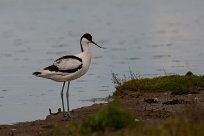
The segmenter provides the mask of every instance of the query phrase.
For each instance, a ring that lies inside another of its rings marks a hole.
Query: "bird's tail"
[[[38,76],[41,75],[41,72],[36,72],[32,73],[32,75]]]

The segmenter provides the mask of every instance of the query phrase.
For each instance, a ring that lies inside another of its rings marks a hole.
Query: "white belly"
[[[43,70],[41,75],[38,75],[41,77],[53,80],[57,82],[62,82],[74,80],[82,76],[88,71],[91,61],[91,54],[86,52],[87,53],[83,52],[81,53],[76,55],[77,57],[82,58],[82,68],[77,71],[73,73],[59,72],[51,71],[47,70]]]

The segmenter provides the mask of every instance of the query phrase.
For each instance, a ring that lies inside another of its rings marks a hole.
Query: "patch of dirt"
[[[171,92],[153,93],[143,93],[127,91],[125,95],[121,97],[121,102],[122,106],[133,114],[137,120],[142,121],[156,121],[160,120],[177,115],[182,115],[185,111],[187,106],[191,107],[195,104],[199,104],[200,109],[204,109],[204,90],[199,90],[199,93],[187,93],[176,95],[172,95]],[[91,114],[104,108],[108,104],[93,104],[95,105],[80,108],[71,111],[72,119],[68,120],[64,120],[62,113],[48,115],[45,120],[39,120],[28,122],[17,123],[13,125],[0,125],[0,136],[33,136],[40,135],[49,131],[52,127],[57,126],[66,127],[64,126],[68,125],[70,121],[78,123],[87,118]],[[188,110],[192,110],[189,107]]]
[[[197,91],[189,90],[186,90],[182,91],[175,91],[171,92],[171,95],[180,95],[193,94],[198,94],[200,92]]]
[[[181,100],[179,99],[175,99],[161,103],[164,104],[169,105],[182,104],[190,104],[192,102],[190,101],[186,101],[182,99]]]

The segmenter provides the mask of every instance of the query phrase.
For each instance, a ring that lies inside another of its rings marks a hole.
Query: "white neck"
[[[90,50],[89,43],[90,43],[86,38],[82,38],[81,41],[81,47],[83,52],[90,52]]]

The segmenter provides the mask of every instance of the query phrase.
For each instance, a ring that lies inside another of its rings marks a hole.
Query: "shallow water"
[[[64,55],[76,53],[80,52],[79,40],[83,33],[88,32],[93,35],[93,40],[101,46],[108,48],[104,50],[93,46],[92,51],[93,55],[92,64],[87,74],[81,78],[72,82],[70,88],[70,103],[71,109],[89,105],[111,94],[114,90],[114,86],[111,80],[111,73],[114,72],[120,75],[129,74],[129,68],[134,72],[144,76],[154,76],[163,75],[166,73],[176,73],[183,74],[190,70],[197,74],[203,74],[204,46],[204,0],[199,0],[195,1],[189,0],[156,0],[152,1],[148,0],[106,0],[102,1],[96,0],[88,0],[84,1],[80,0],[19,0],[16,3],[11,0],[1,0],[0,3],[0,72],[0,124],[34,120],[39,119],[44,119],[47,114],[50,107],[54,112],[61,106],[60,91],[62,84],[32,76],[32,72],[39,70],[48,65],[52,64],[53,60]]]

